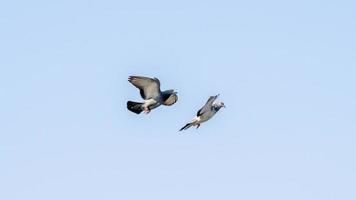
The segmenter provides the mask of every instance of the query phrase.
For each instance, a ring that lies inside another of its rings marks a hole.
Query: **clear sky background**
[[[264,200],[356,200],[356,11],[356,1],[277,1],[155,1],[81,1],[35,1],[1,1],[0,6],[0,122],[0,200],[76,200],[80,199],[131,200],[141,199],[164,200],[200,199],[209,200],[223,199]],[[148,115],[136,115],[126,110],[126,100],[140,100],[139,91],[127,82],[128,75],[143,75],[161,78],[162,89],[176,89],[180,99],[174,106],[157,108]],[[178,131],[187,121],[191,120],[210,95],[219,94],[227,107],[198,129],[190,129],[182,133]]]

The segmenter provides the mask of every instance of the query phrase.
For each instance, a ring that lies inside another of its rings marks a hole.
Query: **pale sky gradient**
[[[103,0],[23,1],[0,2],[0,122],[0,199],[7,200],[143,200],[217,200],[352,200],[356,199],[356,6],[355,1],[276,1],[154,1],[111,1]],[[126,100],[140,100],[138,90],[127,82],[128,75],[146,75],[160,78],[163,89],[176,89],[180,99],[174,106],[157,108],[148,115],[136,115],[126,110]],[[179,129],[193,117],[209,96],[218,93],[226,105],[213,119],[199,128],[180,133]]]

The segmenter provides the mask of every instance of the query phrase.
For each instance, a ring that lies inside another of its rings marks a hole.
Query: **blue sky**
[[[175,1],[34,1],[5,1],[0,3],[0,95],[0,199],[13,200],[130,199],[178,199],[313,200],[356,199],[356,146],[356,95],[355,91],[356,81],[356,3],[352,1]],[[126,100],[140,100],[138,90],[127,82],[128,75],[143,75],[161,78],[162,89],[176,89],[180,99],[174,106],[157,108],[148,115],[136,115],[126,110]],[[213,119],[199,128],[180,133],[178,129],[191,119],[209,96],[218,93],[226,105]]]

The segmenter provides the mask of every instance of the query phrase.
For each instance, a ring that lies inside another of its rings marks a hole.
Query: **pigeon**
[[[197,130],[200,127],[201,123],[208,121],[210,119],[223,107],[225,108],[225,107],[224,103],[220,101],[216,101],[217,97],[218,99],[219,94],[215,96],[210,96],[208,100],[204,106],[197,112],[197,116],[189,123],[188,123],[178,131],[186,130],[192,126],[197,126]]]
[[[177,93],[173,90],[167,90],[162,92],[160,89],[160,83],[159,79],[140,76],[130,76],[127,80],[140,90],[140,95],[145,101],[141,103],[139,102],[127,101],[127,109],[139,115],[143,111],[147,114],[153,109],[161,105],[170,106],[177,102],[178,98]]]

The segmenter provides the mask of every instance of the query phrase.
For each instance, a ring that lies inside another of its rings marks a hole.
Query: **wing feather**
[[[140,90],[141,97],[146,100],[149,99],[154,98],[160,95],[161,91],[160,90],[160,81],[156,78],[152,78],[140,76],[130,76],[128,80],[131,83]]]
[[[219,95],[214,95],[216,96],[210,96],[205,105],[197,112],[197,116],[200,116],[207,111],[211,110],[212,109],[212,105],[214,101],[218,98]]]

